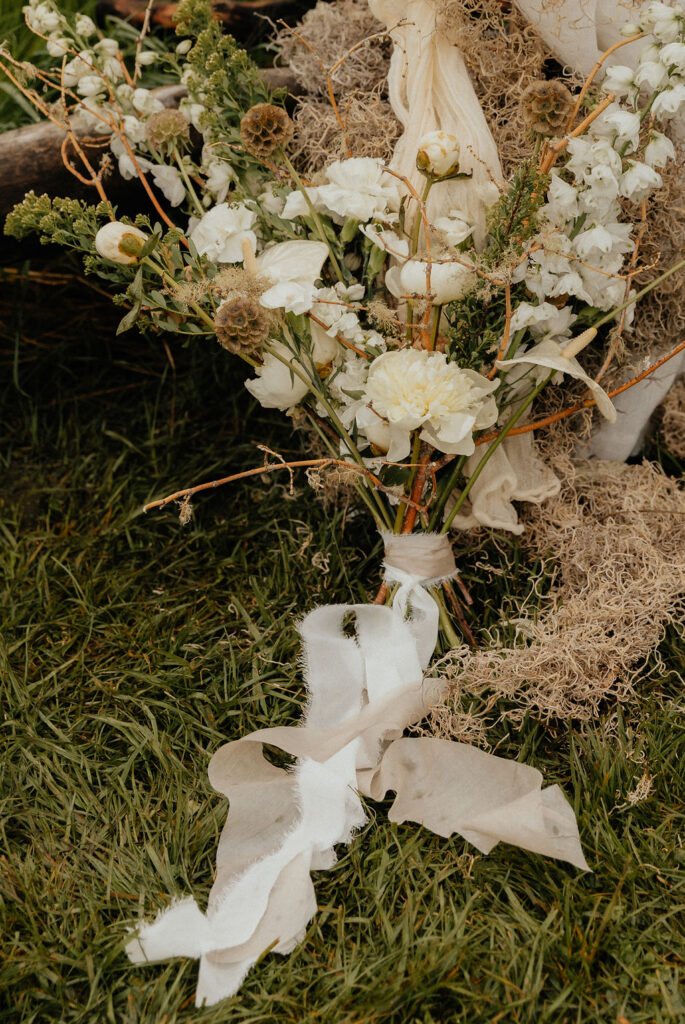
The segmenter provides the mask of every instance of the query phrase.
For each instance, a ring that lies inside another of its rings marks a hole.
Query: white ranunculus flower
[[[658,119],[668,119],[678,114],[685,101],[685,85],[678,84],[672,88],[667,89],[660,93],[655,99],[652,105],[652,113]]]
[[[620,195],[630,199],[634,202],[641,202],[651,191],[662,186],[662,177],[651,167],[644,163],[629,161],[629,166],[620,179]]]
[[[536,384],[547,377],[546,369],[571,376],[584,382],[592,392],[598,408],[602,415],[611,422],[615,422],[617,414],[613,403],[601,386],[585,373],[575,357],[568,358],[563,355],[563,345],[551,339],[546,339],[523,353],[512,358],[498,361],[497,366],[501,368],[531,366],[539,369],[533,375]]]
[[[221,203],[209,210],[192,229],[189,236],[201,255],[205,255],[214,263],[234,263],[241,262],[243,258],[242,244],[244,239],[249,240],[254,250],[257,243],[256,235],[252,229],[256,218],[255,213],[243,205],[232,205]]]
[[[119,264],[126,265],[136,263],[141,249],[147,240],[147,235],[135,226],[116,221],[107,224],[98,230],[94,242],[97,252],[103,257]]]
[[[461,263],[454,262],[432,263],[430,267],[430,290],[427,283],[428,263],[424,260],[412,259],[400,266],[395,266],[386,271],[386,287],[397,298],[417,295],[424,296],[431,294],[434,305],[442,305],[463,298],[476,284],[476,276],[470,265],[462,265],[471,262],[464,256]]]
[[[387,422],[389,430],[388,461],[400,461],[410,453],[410,433],[420,428],[422,438],[441,451],[450,454],[472,454],[475,449],[473,431],[493,425],[497,417],[497,405],[491,393],[499,386],[472,370],[462,369],[447,359],[444,353],[406,348],[385,353],[374,360],[370,367],[365,392],[365,401],[377,415]]]
[[[260,301],[263,306],[271,309],[282,308],[286,311],[299,315],[310,310],[315,300],[316,290],[315,283],[320,277],[322,269],[328,255],[328,248],[325,243],[316,241],[295,240],[275,244],[257,257],[259,272],[270,280],[272,284],[261,296]]]
[[[74,25],[76,33],[86,38],[94,34],[97,30],[94,22],[88,15],[80,14],[76,17]]]
[[[186,199],[186,192],[182,177],[178,168],[164,164],[159,165],[153,165],[150,170],[155,184],[162,192],[169,203],[174,207],[179,205]]]
[[[675,158],[675,149],[673,143],[668,137],[661,133],[653,132],[643,155],[643,159],[646,164],[652,167],[664,167],[668,161]]]
[[[131,102],[138,113],[145,115],[151,115],[164,109],[164,105],[148,89],[140,88],[136,88],[133,92]]]
[[[473,232],[473,226],[456,210],[452,210],[449,216],[440,217],[436,219],[434,226],[441,234],[447,245],[454,247],[458,246],[468,238]]]
[[[441,130],[437,130],[425,134],[420,140],[416,160],[419,170],[435,177],[443,177],[458,170],[461,148],[456,137],[449,133]]]

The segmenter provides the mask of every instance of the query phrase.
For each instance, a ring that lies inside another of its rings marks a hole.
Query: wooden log
[[[84,185],[65,168],[60,150],[66,133],[48,121],[22,127],[0,135],[0,223],[15,204],[21,201],[27,192],[33,190],[39,194],[83,198],[95,203],[98,197],[94,188]],[[119,174],[114,160],[114,166],[106,181],[106,192],[113,202],[118,203],[130,196],[140,200],[140,209],[145,209],[144,194],[136,181],[125,181]],[[97,167],[103,155],[109,152],[107,136],[98,137],[83,131],[78,138],[89,160]],[[263,69],[261,74],[273,88],[284,87],[293,92],[298,91],[293,76],[287,69]],[[164,106],[175,107],[186,93],[185,86],[175,85],[153,90]],[[81,170],[79,158],[74,156],[74,166]]]
[[[234,35],[241,35],[254,29],[256,13],[274,17],[282,17],[286,9],[294,5],[295,0],[214,0],[212,5],[215,17],[231,30]],[[97,7],[98,19],[111,15],[128,20],[135,25],[142,25],[147,7],[147,0],[99,0]],[[174,28],[177,4],[174,0],[158,0],[152,5],[151,16],[151,24],[161,28]]]

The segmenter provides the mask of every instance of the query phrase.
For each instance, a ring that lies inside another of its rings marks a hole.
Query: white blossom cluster
[[[676,156],[672,141],[661,131],[646,124],[666,121],[685,110],[685,16],[681,8],[653,1],[644,8],[638,24],[627,25],[625,35],[645,33],[647,44],[640,54],[637,69],[617,64],[609,67],[601,88],[617,97],[583,135],[568,140],[566,163],[552,173],[546,204],[541,212],[553,230],[541,237],[542,249],[532,254],[516,275],[541,302],[563,296],[571,296],[604,311],[620,305],[625,295],[625,280],[618,276],[623,270],[627,254],[631,252],[633,224],[625,219],[621,201],[639,204],[663,184],[659,169]],[[628,310],[628,323],[634,310]]]

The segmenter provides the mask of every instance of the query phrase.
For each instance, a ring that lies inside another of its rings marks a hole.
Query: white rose
[[[671,140],[663,134],[655,132],[651,135],[650,140],[645,150],[643,158],[645,163],[652,167],[663,167],[670,159],[675,159],[675,149]]]
[[[371,363],[364,398],[376,414],[388,423],[390,441],[387,456],[389,461],[399,461],[409,455],[411,431],[421,429],[420,436],[439,450],[451,454],[472,454],[475,449],[472,431],[490,426],[497,419],[497,406],[491,394],[498,386],[497,381],[490,381],[474,371],[462,369],[447,360],[445,354],[409,348],[385,353]]]
[[[416,161],[417,166],[422,172],[436,177],[443,177],[458,170],[460,157],[460,145],[455,136],[441,130],[426,133],[420,140]]]
[[[141,248],[147,240],[147,235],[135,226],[129,225],[115,221],[107,224],[99,229],[95,237],[95,248],[102,257],[123,265],[129,265],[137,262]]]
[[[423,296],[430,294],[435,305],[442,305],[460,299],[472,289],[476,281],[470,262],[464,256],[463,263],[449,262],[430,264],[430,288],[427,283],[428,263],[422,260],[411,260],[400,266],[392,267],[386,274],[386,286],[395,297],[399,298],[416,295]]]
[[[201,256],[205,255],[214,263],[232,263],[241,262],[243,258],[242,244],[244,239],[249,240],[254,250],[258,241],[252,228],[256,219],[253,211],[242,205],[231,205],[222,203],[209,210],[194,227],[189,235]]]

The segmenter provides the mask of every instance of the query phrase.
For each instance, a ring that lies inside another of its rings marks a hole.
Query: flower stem
[[[184,183],[194,206],[201,219],[206,212],[201,204],[183,163],[177,147],[173,147],[173,155],[177,164]]]
[[[416,212],[415,218],[412,230],[411,249],[411,256],[415,255],[417,251],[421,224],[422,222],[421,208],[419,207]],[[421,203],[425,205],[434,182],[433,177],[428,176],[426,181],[421,198]]]
[[[329,250],[330,260],[339,281],[344,283],[345,279],[319,216],[313,205],[306,189],[298,173],[285,153],[283,153],[283,160],[297,187],[303,196],[321,239],[326,245]]]

